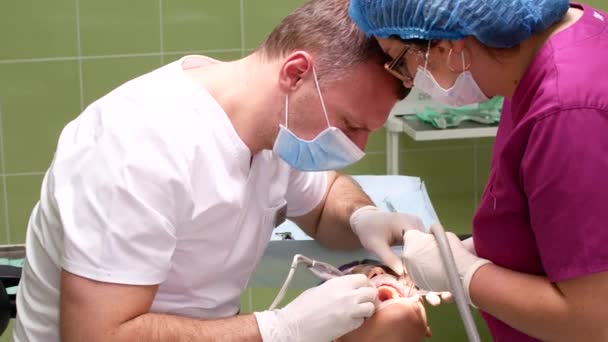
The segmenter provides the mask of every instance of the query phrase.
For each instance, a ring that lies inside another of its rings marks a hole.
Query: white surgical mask
[[[431,73],[427,68],[429,50],[427,50],[424,67],[418,66],[416,75],[413,81],[414,86],[427,94],[433,99],[446,105],[458,107],[490,100],[479,87],[469,70],[465,70],[464,54],[462,55],[463,71],[457,78],[453,86],[448,89],[443,88],[435,79]]]
[[[332,126],[329,121],[325,105],[320,90],[315,70],[313,66],[313,73],[315,84],[317,90],[328,127],[311,140],[305,140],[301,139],[288,129],[288,95],[285,99],[285,125],[281,125],[272,150],[279,155],[279,157],[292,167],[301,171],[317,171],[336,170],[341,169],[358,161],[364,156],[364,152],[339,129]]]

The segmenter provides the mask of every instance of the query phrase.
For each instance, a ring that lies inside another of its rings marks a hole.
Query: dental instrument
[[[293,259],[286,279],[279,292],[270,306],[268,310],[274,310],[283,299],[299,264],[303,264],[307,266],[310,271],[321,280],[326,281],[336,277],[343,276],[343,272],[332,265],[327,263],[318,261],[299,254],[295,254]]]
[[[411,296],[411,292],[413,291],[415,285],[413,281],[408,285],[404,277],[402,281],[405,289],[406,285],[408,287],[407,296]],[[394,206],[391,201],[386,199],[383,200],[390,212],[397,212],[396,208]],[[405,265],[405,261],[402,255],[401,259],[404,273],[405,276],[405,269],[406,271]],[[403,230],[402,233],[403,240],[404,240],[405,230]]]
[[[455,260],[448,241],[446,233],[443,227],[439,222],[431,226],[431,231],[437,242],[443,264],[448,276],[448,281],[450,285],[453,296],[454,297],[469,340],[473,342],[477,342],[481,341],[479,333],[476,326],[468,303],[466,297],[464,289],[457,270]]]
[[[448,276],[448,280],[452,294],[455,300],[468,337],[469,341],[474,342],[480,342],[481,340],[466,298],[466,295],[458,274],[455,261],[444,228],[440,223],[431,225],[431,232],[434,236],[437,242],[443,264]],[[391,212],[396,212],[396,209],[391,202],[385,199],[384,201]],[[405,264],[404,271],[405,273]]]

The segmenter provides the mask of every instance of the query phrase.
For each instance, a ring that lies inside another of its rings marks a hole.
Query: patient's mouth
[[[381,275],[371,279],[371,283],[377,288],[378,292],[378,299],[381,303],[393,299],[406,297],[403,282],[396,280],[393,276],[387,275]]]
[[[403,293],[396,288],[391,285],[386,284],[388,285],[381,285],[377,287],[378,291],[378,299],[380,302],[384,302],[393,299],[404,297]]]

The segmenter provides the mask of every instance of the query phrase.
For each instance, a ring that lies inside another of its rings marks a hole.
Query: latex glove
[[[306,342],[310,341],[329,342],[357,328],[363,323],[364,319],[373,315],[375,309],[374,302],[377,297],[377,290],[371,286],[366,276],[361,274],[355,274],[332,279],[318,286],[307,290],[282,309],[255,313],[261,335],[264,342]]]
[[[451,293],[451,292],[444,291],[442,292],[426,292],[428,293],[422,295],[426,302],[432,306],[437,306],[442,303],[449,303],[453,301],[453,297]]]
[[[416,216],[403,213],[393,212],[386,212],[374,206],[365,206],[356,210],[350,217],[350,223],[353,231],[358,237],[363,247],[377,255],[385,265],[389,267],[399,275],[403,274],[403,267],[401,259],[391,250],[390,246],[403,242],[403,231],[416,230],[424,231],[425,229],[421,219]]]
[[[475,255],[477,255],[475,248],[473,237],[470,237],[466,239],[461,241],[464,247],[471,253]]]
[[[405,233],[405,244],[403,256],[405,264],[410,276],[419,288],[429,291],[450,291],[449,283],[447,273],[444,268],[437,243],[433,235],[412,230]],[[480,267],[491,262],[489,260],[483,259],[468,251],[455,234],[448,232],[447,235],[449,243],[453,253],[458,273],[463,285],[469,304],[473,305],[470,296],[469,286],[473,275]]]

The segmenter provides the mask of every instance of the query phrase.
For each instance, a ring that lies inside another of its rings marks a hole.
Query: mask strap
[[[428,63],[430,52],[431,44],[431,40],[429,40],[428,43],[427,49],[425,55],[425,60],[424,69],[427,70]]]
[[[285,97],[285,127],[288,128],[288,93]]]
[[[312,69],[315,83],[316,87],[320,100],[322,108],[323,109],[326,120],[328,127],[331,127],[331,125],[329,121],[327,112],[322,95],[320,90],[320,86],[319,85],[318,80],[314,66],[313,65]]]
[[[462,61],[462,65],[463,69],[462,72],[467,71],[469,70],[471,66],[471,62],[467,65],[465,65],[465,62],[464,49],[461,53]],[[451,48],[448,53],[447,61],[447,65],[450,71],[454,72],[456,73],[457,71],[451,67],[451,62],[450,64],[451,56],[453,51]]]

